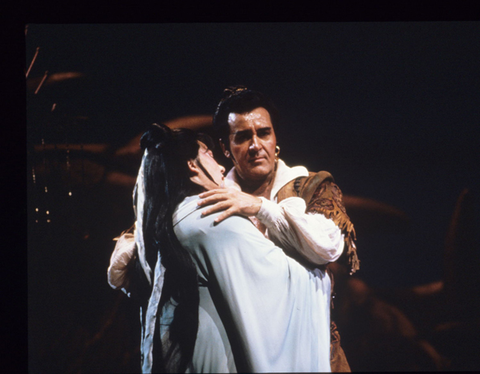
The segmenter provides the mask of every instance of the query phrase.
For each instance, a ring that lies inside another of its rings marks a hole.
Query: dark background
[[[477,197],[479,189],[478,160],[478,128],[480,124],[480,24],[475,21],[444,21],[404,22],[228,23],[94,24],[27,24],[25,64],[27,69],[38,46],[39,53],[30,73],[30,79],[43,77],[44,72],[82,72],[83,78],[43,87],[37,95],[27,94],[27,145],[35,165],[55,162],[37,150],[42,140],[48,144],[108,144],[108,154],[93,161],[112,169],[113,150],[123,146],[153,122],[168,121],[182,116],[213,114],[225,86],[240,84],[266,93],[274,100],[284,120],[277,132],[282,158],[291,166],[302,164],[312,171],[329,170],[344,194],[377,200],[402,210],[410,219],[407,226],[357,231],[357,245],[362,267],[357,276],[373,287],[405,287],[432,282],[442,278],[444,240],[456,201],[462,190],[467,187]],[[29,189],[29,312],[31,335],[31,366],[53,371],[70,366],[72,372],[80,372],[71,359],[46,359],[75,328],[73,320],[83,327],[84,336],[94,336],[112,317],[111,306],[118,302],[127,322],[137,317],[137,311],[110,289],[106,281],[106,271],[113,246],[112,238],[131,225],[132,218],[130,192],[104,184],[99,188],[80,184],[70,200],[54,194],[70,183],[64,177],[55,191],[53,170],[46,180],[37,175],[37,183],[51,183],[50,201],[37,189]],[[34,208],[40,204],[50,209],[52,221],[46,226],[46,216],[37,216],[41,222],[36,226]],[[43,333],[38,325],[48,330],[45,345],[39,336]],[[48,114],[53,102],[57,105],[54,120]],[[67,162],[66,154],[62,153],[57,165]],[[111,317],[96,318],[102,310]],[[474,210],[478,218],[479,204],[476,198]],[[134,324],[130,329],[133,336],[139,332]],[[86,355],[85,350],[75,356],[79,360]],[[135,167],[123,168],[131,175]],[[89,371],[109,370],[97,367]],[[27,169],[27,179],[33,176]]]

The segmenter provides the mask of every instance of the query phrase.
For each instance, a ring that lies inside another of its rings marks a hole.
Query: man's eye
[[[239,144],[244,142],[249,139],[249,135],[248,134],[240,133],[238,134],[236,134],[234,138],[235,140],[235,142]]]
[[[213,152],[209,150],[207,153],[210,157],[214,158]]]
[[[269,129],[262,129],[257,132],[258,137],[263,138],[267,137],[271,134],[271,130]]]

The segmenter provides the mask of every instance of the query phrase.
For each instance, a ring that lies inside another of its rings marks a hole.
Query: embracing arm
[[[263,202],[257,217],[268,229],[268,236],[288,252],[296,252],[313,264],[322,265],[327,263],[336,261],[343,252],[344,244],[344,236],[341,231],[332,220],[328,219],[323,214],[317,214],[307,213],[307,207],[305,202],[302,198],[296,197],[290,197],[277,204],[262,197]]]
[[[234,214],[242,215],[246,217],[255,216],[269,229],[268,237],[286,250],[292,252],[297,252],[312,263],[319,265],[335,261],[341,254],[343,250],[343,238],[341,232],[335,224],[320,214],[307,214],[305,201],[300,198],[289,198],[277,204],[266,199],[250,195],[232,188],[211,190],[200,195],[199,206],[206,206],[202,214],[207,215],[217,212],[221,213],[214,219],[217,223]]]
[[[107,280],[110,286],[114,289],[123,291],[127,296],[138,299],[146,296],[151,288],[138,260],[136,247],[133,233],[125,232],[115,239],[117,243],[111,256],[109,266],[107,272]]]
[[[322,264],[313,257],[317,255],[319,259],[326,258],[330,255],[330,262],[337,260],[343,252],[348,261],[351,274],[358,270],[360,262],[357,257],[355,243],[355,229],[346,212],[343,201],[343,196],[341,190],[334,182],[332,175],[325,171],[316,173],[310,173],[310,177],[301,177],[291,181],[278,192],[277,197],[279,203],[275,214],[275,207],[271,204],[265,203],[265,208],[271,207],[271,216],[277,219],[269,218],[265,221],[274,222],[268,234],[293,244],[293,240],[287,237],[288,231],[281,226],[282,221],[290,224],[291,231],[295,232],[300,241],[309,245],[296,247],[298,253],[303,257],[314,263]],[[337,248],[339,232],[342,241]],[[268,215],[261,210],[257,216]],[[331,250],[332,246],[338,250],[336,252]],[[319,233],[320,229],[324,234]]]
[[[355,231],[343,205],[342,194],[339,188],[333,182],[333,177],[327,172],[312,173],[309,178],[301,178],[291,181],[279,191],[277,195],[278,205],[272,201],[247,194],[232,188],[214,190],[201,194],[200,206],[206,207],[203,211],[204,215],[222,211],[215,219],[217,223],[234,214],[245,216],[256,216],[260,222],[269,229],[268,236],[287,251],[296,253],[314,264],[321,265],[336,261],[347,247],[347,256],[351,265],[351,272],[358,270],[359,264],[355,249]]]
[[[290,182],[286,185],[278,192],[277,197],[279,202],[291,196],[298,196],[305,200],[307,207],[306,212],[312,214],[321,215],[330,220],[341,230],[344,240],[344,248],[342,258],[346,259],[350,268],[350,275],[359,270],[360,262],[357,256],[355,243],[356,237],[354,226],[347,214],[343,201],[343,195],[340,189],[334,182],[333,176],[324,170],[317,173],[310,173],[309,177],[298,178]]]
[[[107,272],[107,279],[110,286],[115,289],[119,289],[130,296],[130,279],[132,275],[132,270],[135,265],[136,253],[136,249],[134,235],[131,233],[126,232],[113,240],[116,240],[116,244],[113,252],[110,258],[109,266]]]

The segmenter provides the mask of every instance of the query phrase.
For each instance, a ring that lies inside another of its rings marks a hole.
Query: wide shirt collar
[[[277,169],[271,193],[269,200],[275,201],[278,191],[289,182],[299,177],[307,177],[309,174],[307,169],[303,166],[297,166],[291,167],[287,166],[283,160],[278,159],[277,164]],[[235,171],[235,167],[232,167],[225,178],[225,186],[237,188],[238,190],[242,190],[238,182],[238,177]]]

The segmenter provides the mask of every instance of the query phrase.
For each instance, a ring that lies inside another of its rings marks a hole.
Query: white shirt
[[[261,196],[262,204],[256,217],[267,227],[266,235],[279,246],[283,248],[288,252],[294,251],[315,264],[321,265],[336,261],[342,253],[344,248],[344,236],[332,220],[321,214],[306,213],[306,203],[301,197],[290,197],[277,204],[277,192],[289,182],[299,177],[305,177],[309,175],[308,170],[302,166],[288,167],[280,158],[277,163],[277,170],[269,201]],[[241,190],[235,171],[234,166],[225,177],[225,185]]]
[[[200,306],[204,304],[204,298],[211,298],[216,310],[211,317],[213,321],[222,323],[228,336],[226,344],[230,344],[235,357],[236,369],[240,372],[330,372],[330,279],[324,271],[319,269],[309,270],[288,256],[257,230],[250,220],[234,215],[214,226],[214,221],[219,213],[203,217],[197,204],[198,196],[191,196],[180,204],[174,215],[174,231],[183,247],[190,253],[197,267],[200,287]],[[198,334],[197,338],[192,371],[201,367],[209,367],[210,355],[203,356],[196,348],[209,344],[209,334]]]

